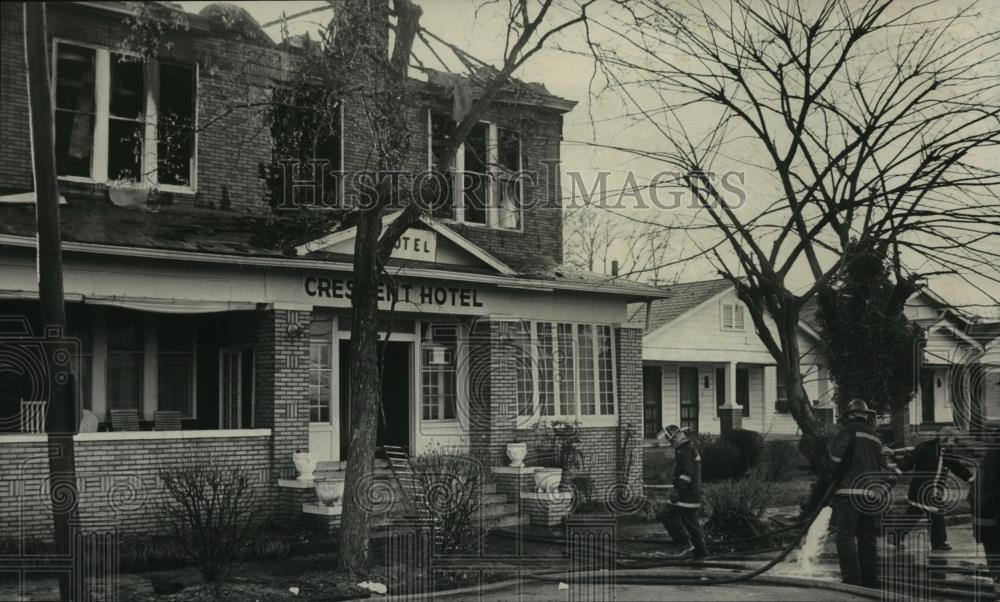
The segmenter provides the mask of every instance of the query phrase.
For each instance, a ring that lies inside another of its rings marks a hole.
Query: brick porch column
[[[623,428],[631,428],[634,446],[631,470],[629,475],[620,475],[627,483],[636,484],[641,487],[642,481],[642,459],[643,415],[642,348],[643,328],[629,325],[622,325],[615,328],[618,398],[619,423]]]
[[[255,347],[255,427],[272,429],[272,481],[282,478],[294,478],[295,473],[291,455],[298,449],[307,450],[309,445],[308,381],[309,377],[309,332],[311,310],[271,309],[259,311]]]
[[[515,435],[517,402],[516,377],[516,354],[518,341],[512,340],[509,334],[512,318],[479,318],[471,331],[469,361],[470,374],[469,383],[469,425],[472,453],[492,465],[499,461],[502,465],[507,465],[506,444],[513,441]]]

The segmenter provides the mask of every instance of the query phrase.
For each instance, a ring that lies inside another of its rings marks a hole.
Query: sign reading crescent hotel
[[[392,289],[386,283],[380,286],[378,297],[379,302],[395,300],[399,302],[430,306],[480,308],[484,306],[478,289],[470,287],[400,282]],[[303,279],[304,292],[309,298],[350,299],[353,286],[353,279],[309,275]]]

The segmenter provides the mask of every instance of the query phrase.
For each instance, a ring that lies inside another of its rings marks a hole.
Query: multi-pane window
[[[722,330],[741,331],[745,330],[744,319],[744,313],[743,306],[738,303],[722,303],[721,308],[721,322]]]
[[[158,320],[158,350],[157,365],[158,409],[178,411],[185,417],[194,417],[194,372],[195,368],[194,353],[194,338],[193,322],[188,318],[176,316],[161,316]]]
[[[518,416],[532,416],[534,412],[533,399],[534,384],[532,358],[532,351],[530,323],[526,322],[515,322],[510,324],[508,332],[513,350],[513,356],[515,364],[518,411]]]
[[[612,416],[616,413],[616,384],[614,348],[614,329],[609,325],[600,325],[536,322],[528,332],[533,335],[531,344],[523,347],[524,353],[517,363],[518,413],[522,418],[535,416],[574,418]]]
[[[92,397],[93,345],[93,337],[92,330],[86,326],[85,316],[81,315],[79,320],[73,319],[77,316],[71,316],[70,327],[68,336],[77,340],[79,344],[79,359],[74,368],[74,376],[78,399],[83,409],[92,409]]]
[[[56,138],[56,158],[58,174],[63,175],[90,178],[92,174],[92,159],[96,113],[95,81],[96,77],[96,53],[94,49],[59,43],[56,58],[56,100],[55,104]]]
[[[421,345],[422,401],[422,420],[454,420],[456,416],[457,384],[458,326],[453,324],[423,324],[423,341]]]
[[[103,49],[57,42],[54,63],[56,94],[55,116],[57,173],[62,177],[73,177],[95,182],[124,182],[193,188],[196,132],[196,72],[193,66],[152,61]]]
[[[332,367],[332,316],[315,316],[310,323],[309,368],[309,396],[310,422],[330,422],[330,416]]]
[[[465,223],[517,230],[522,226],[523,201],[521,137],[517,131],[501,128],[489,123],[477,123],[459,146],[447,170],[444,166],[450,162],[445,155],[449,141],[454,134],[455,124],[451,116],[431,111],[428,118],[428,160],[429,168],[441,173],[447,189],[442,193],[435,215]]]
[[[117,312],[109,316],[107,328],[107,401],[109,409],[141,409],[143,400],[144,344],[142,314],[128,312]]]
[[[776,396],[775,411],[781,413],[785,413],[789,412],[789,403],[787,391],[787,387],[780,371],[776,371]]]

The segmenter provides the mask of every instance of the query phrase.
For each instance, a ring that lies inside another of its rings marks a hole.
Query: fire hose
[[[637,585],[654,584],[687,585],[719,585],[736,583],[750,580],[765,573],[784,560],[799,543],[806,534],[818,515],[828,503],[834,489],[835,483],[831,483],[821,498],[820,502],[805,520],[768,533],[731,542],[719,542],[719,544],[730,544],[761,539],[799,527],[799,530],[793,539],[784,546],[754,553],[780,551],[779,555],[762,566],[743,574],[694,578],[683,575],[620,575],[616,574],[596,575],[587,575],[586,579],[591,582],[595,579],[614,579],[616,583]],[[704,560],[681,560],[675,559],[659,560],[631,555],[623,556],[600,546],[579,544],[598,553],[613,554],[621,560],[636,559],[649,560],[653,563],[643,568],[677,567],[701,568],[746,569],[745,565]],[[548,574],[527,574],[524,578],[539,581],[555,582],[566,581],[567,577]],[[717,558],[717,554],[708,558]]]

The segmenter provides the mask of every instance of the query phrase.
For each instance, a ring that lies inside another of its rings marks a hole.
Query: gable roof
[[[648,313],[648,320],[643,319],[646,312],[645,303],[630,308],[629,322],[638,323],[645,321],[645,332],[650,332],[674,320],[692,309],[732,288],[728,280],[721,278],[717,279],[675,284],[662,288],[668,294],[667,298],[653,301]]]
[[[1000,337],[1000,321],[994,322],[980,322],[973,325],[969,331],[970,336],[978,341],[983,345],[987,347]]]

